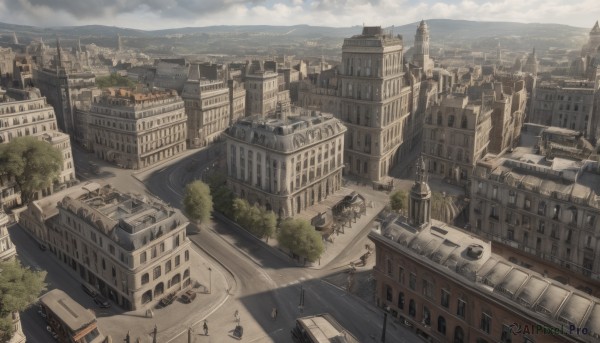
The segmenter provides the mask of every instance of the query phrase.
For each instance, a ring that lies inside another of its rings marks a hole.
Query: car
[[[98,294],[98,292],[91,286],[87,284],[83,283],[81,285],[84,292],[91,296],[93,298],[95,298]]]
[[[182,296],[182,301],[186,303],[190,303],[196,298],[197,294],[197,293],[192,290],[187,290]]]
[[[161,304],[164,308],[165,307],[169,305],[174,301],[176,297],[176,293],[174,292],[169,294],[160,300],[160,306]]]
[[[97,294],[94,298],[94,302],[101,308],[110,308],[111,306],[111,305],[106,298],[99,294]]]

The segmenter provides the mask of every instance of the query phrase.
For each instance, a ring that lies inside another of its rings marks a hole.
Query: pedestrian
[[[274,315],[275,318],[273,319],[276,319],[278,314],[278,311],[275,307],[275,317]]]
[[[276,320],[277,314],[277,310],[274,306],[274,308],[272,308],[272,312],[271,315],[273,320]]]
[[[205,336],[208,336],[208,327],[207,322],[205,319],[203,327]]]

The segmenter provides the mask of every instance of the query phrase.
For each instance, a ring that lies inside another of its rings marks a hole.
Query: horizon
[[[567,4],[559,0],[522,2],[518,0],[493,1],[489,0],[428,0],[424,1],[408,0],[372,0],[365,2],[358,0],[227,0],[204,0],[200,2],[177,0],[167,3],[155,0],[135,0],[124,2],[109,0],[80,0],[75,3],[59,0],[0,0],[0,21],[8,24],[33,26],[42,28],[96,25],[148,31],[194,27],[227,26],[289,26],[304,25],[337,28],[361,26],[380,26],[384,27],[408,25],[421,20],[445,19],[484,22],[502,22],[528,24],[556,24],[582,28],[591,28],[600,17],[600,2],[593,0],[584,0]]]

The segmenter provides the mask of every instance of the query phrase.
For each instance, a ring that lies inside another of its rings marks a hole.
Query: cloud
[[[265,25],[284,25],[305,24],[326,26],[379,25],[387,26],[405,24],[423,19],[442,18],[473,20],[559,23],[577,26],[591,27],[596,20],[600,19],[600,0],[579,0],[575,2],[566,2],[562,0],[400,0],[213,0],[0,0],[0,21],[31,25],[50,26],[99,24],[148,29],[190,26],[258,24]]]

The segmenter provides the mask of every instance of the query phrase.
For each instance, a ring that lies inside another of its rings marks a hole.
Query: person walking
[[[272,311],[271,315],[273,320],[276,320],[277,314],[277,309],[274,307],[272,310]]]
[[[205,336],[208,336],[208,327],[207,322],[205,319],[203,326]]]
[[[234,314],[234,319],[237,323],[239,326],[240,320],[239,312],[237,309]]]

